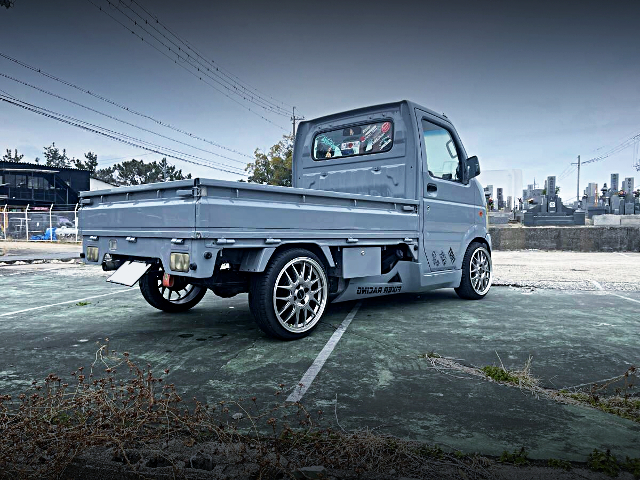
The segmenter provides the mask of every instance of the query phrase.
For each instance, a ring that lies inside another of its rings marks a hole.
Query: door
[[[441,271],[461,268],[465,245],[463,241],[474,224],[475,218],[475,191],[471,185],[463,183],[462,157],[465,153],[453,128],[433,115],[418,111],[423,167],[423,247],[432,271]]]

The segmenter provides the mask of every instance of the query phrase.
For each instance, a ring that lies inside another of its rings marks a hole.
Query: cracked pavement
[[[406,294],[366,300],[301,401],[308,410],[335,411],[324,420],[350,431],[362,428],[466,451],[493,455],[525,445],[531,457],[583,460],[593,448],[610,449],[619,456],[639,456],[640,424],[581,406],[565,405],[510,387],[434,367],[425,354],[433,351],[462,365],[479,367],[503,362],[508,369],[520,369],[529,356],[533,356],[532,373],[544,388],[560,388],[607,379],[623,373],[631,365],[640,365],[640,294],[635,276],[640,274],[640,254],[594,254],[566,259],[573,271],[555,263],[554,252],[495,252],[496,282],[529,288],[496,286],[482,302],[461,301],[451,289],[415,295]],[[97,268],[74,264],[1,266],[0,349],[0,394],[18,394],[34,380],[55,372],[65,378],[80,366],[90,367],[99,344],[109,338],[109,348],[128,352],[140,364],[150,363],[156,371],[171,369],[166,381],[174,382],[185,400],[194,397],[208,403],[256,396],[264,407],[285,399],[275,394],[282,383],[291,392],[355,303],[333,304],[314,334],[294,343],[267,339],[252,321],[245,295],[223,300],[210,293],[189,313],[173,315],[160,312],[147,305],[137,290],[105,283],[106,274]],[[573,284],[572,288],[556,288],[560,284]]]

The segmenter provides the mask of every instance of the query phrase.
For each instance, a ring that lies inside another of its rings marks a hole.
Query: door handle
[[[427,192],[431,193],[436,192],[437,192],[437,185],[432,183],[428,183],[427,186]]]

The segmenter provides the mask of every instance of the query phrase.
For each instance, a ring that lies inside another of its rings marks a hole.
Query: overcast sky
[[[580,154],[587,161],[640,131],[640,1],[596,2],[531,2],[398,2],[384,1],[334,2],[194,1],[136,0],[176,34],[191,42],[201,53],[267,96],[294,106],[307,118],[381,102],[409,99],[446,114],[454,123],[469,154],[479,156],[483,170],[522,168],[524,184],[543,181],[547,175],[561,175]],[[0,52],[187,131],[249,155],[257,147],[266,149],[292,129],[289,119],[242,102],[277,125],[270,124],[202,82],[96,8],[91,1],[124,23],[129,22],[117,9],[134,16],[127,0],[109,7],[107,0],[16,0],[13,9],[0,8]],[[235,162],[159,138],[0,77],[0,89],[19,99],[169,148],[239,167],[248,159],[169,130],[0,58],[0,72],[148,129],[233,158]],[[96,135],[0,102],[0,149],[17,148],[30,160],[42,155],[43,147],[54,143],[78,158],[90,150],[97,153],[102,166],[133,157],[149,160],[161,157]],[[636,175],[632,147],[605,160],[582,168],[581,189],[590,181],[609,183],[609,172],[619,172],[621,178]],[[197,176],[232,179],[240,177],[175,160],[176,165]],[[565,201],[575,196],[576,179],[575,174],[559,181]]]

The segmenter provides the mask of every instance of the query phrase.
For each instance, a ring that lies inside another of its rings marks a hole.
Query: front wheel
[[[313,253],[304,249],[293,249],[279,253],[271,260],[264,273],[252,277],[249,299],[250,309],[258,326],[269,336],[283,340],[292,340],[301,338],[307,335],[316,327],[324,312],[328,301],[328,282],[325,268],[321,260]]]
[[[206,294],[207,289],[203,287],[189,283],[186,277],[174,276],[173,287],[164,287],[162,283],[163,270],[154,270],[147,273],[140,279],[139,283],[141,292],[146,301],[152,306],[160,310],[171,313],[177,313],[186,311],[192,308],[198,304]]]
[[[476,300],[485,297],[491,287],[492,279],[492,266],[491,255],[487,248],[484,244],[477,242],[473,242],[468,247],[463,260],[461,285],[455,290],[460,298]]]

